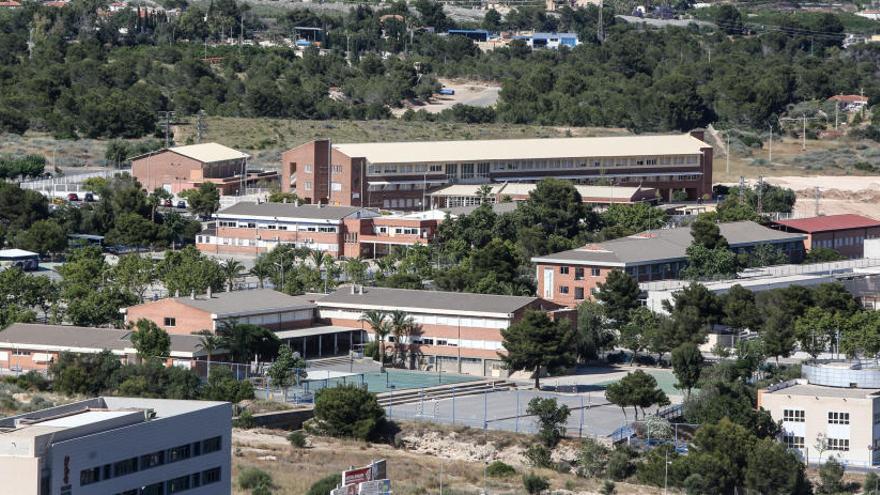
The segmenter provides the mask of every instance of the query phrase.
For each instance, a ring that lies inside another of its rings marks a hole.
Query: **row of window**
[[[207,470],[183,476],[166,481],[152,484],[142,487],[129,490],[115,494],[116,495],[162,495],[180,493],[195,488],[219,482],[221,481],[221,467],[217,467]]]
[[[574,287],[574,300],[583,300],[585,295],[585,291],[583,287]],[[570,294],[570,290],[569,286],[559,286],[559,294],[566,295]],[[594,295],[599,290],[596,288],[591,288],[590,293]]]
[[[849,451],[850,443],[849,439],[827,438],[826,440],[827,450],[832,451],[838,451],[845,452]],[[804,436],[784,435],[782,439],[787,448],[794,449],[804,449],[805,445]]]
[[[388,234],[390,229],[392,234],[397,235],[420,235],[420,229],[418,228],[394,227],[380,226],[374,228],[374,233],[378,235],[384,234]]]
[[[296,225],[291,226],[279,224],[258,224],[255,222],[240,222],[219,220],[218,227],[238,228],[276,230],[285,231],[289,230],[294,231],[307,232],[338,233],[338,227],[334,226]]]
[[[831,411],[827,413],[827,420],[828,424],[833,424],[850,425],[850,413],[846,412],[839,412]],[[783,422],[805,422],[805,411],[797,409],[783,409]],[[877,419],[876,414],[875,416],[875,422]]]
[[[575,267],[575,280],[584,280],[585,276],[585,269],[581,267]],[[601,269],[597,267],[590,267],[590,273],[592,277],[599,277],[601,274]],[[570,274],[570,267],[566,266],[560,266],[559,271],[560,275],[566,275]]]
[[[834,248],[850,246],[859,246],[864,244],[865,236],[851,236],[837,237],[833,239],[824,239],[816,240],[812,243],[814,248]],[[866,238],[872,238],[876,236],[869,236]]]
[[[640,166],[699,165],[699,158],[696,154],[686,156],[678,156],[623,158],[540,159],[534,160],[519,160],[506,162],[450,163],[445,165],[439,164],[412,164],[402,165],[398,164],[370,165],[368,169],[368,175],[391,174],[412,174],[445,172],[448,177],[459,177],[463,178],[488,175],[490,171],[523,170],[574,169],[579,168],[606,168]],[[310,172],[308,164],[305,172]]]
[[[407,199],[383,199],[383,208],[399,208],[416,207],[421,206],[422,202],[421,199],[414,199],[411,198]]]
[[[220,451],[222,444],[222,437],[218,436],[190,444],[189,443],[172,448],[150,453],[104,465],[85,469],[80,472],[80,486],[84,486],[159,466],[176,462],[200,455]]]

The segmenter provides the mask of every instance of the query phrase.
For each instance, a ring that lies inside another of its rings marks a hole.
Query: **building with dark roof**
[[[394,245],[404,246],[427,243],[436,231],[438,220],[392,215],[382,215],[376,210],[350,206],[330,206],[305,204],[240,202],[215,214],[215,227],[201,232],[196,238],[196,247],[203,252],[229,254],[257,254],[268,251],[282,244],[322,251],[332,256],[373,257],[387,254]]]
[[[148,302],[122,309],[126,323],[133,323],[143,318],[150,320],[170,334],[189,335],[204,330],[214,332],[226,322],[233,322],[255,324],[273,330],[286,330],[307,327],[314,323],[316,306],[314,301],[317,296],[292,296],[270,289],[255,289],[190,296],[172,297]]]
[[[137,360],[137,352],[131,340],[131,330],[55,325],[15,323],[0,332],[0,370],[28,371],[33,370],[45,370],[63,352],[95,354],[108,350],[125,362]],[[170,353],[166,360],[166,364],[195,369],[195,361],[206,359],[207,355],[199,345],[200,340],[198,336],[172,334],[171,338]],[[219,350],[213,352],[213,356],[220,356],[225,353]]]
[[[880,221],[865,216],[853,214],[842,214],[796,219],[778,220],[773,223],[774,228],[786,232],[800,233],[805,235],[804,246],[807,251],[817,248],[825,248],[832,249],[849,258],[860,258],[864,256],[864,243],[865,239],[880,237]]]
[[[545,299],[573,307],[589,298],[598,290],[598,284],[603,282],[610,271],[616,269],[625,271],[639,282],[677,278],[679,273],[687,264],[686,251],[692,240],[689,227],[653,230],[626,237],[538,257],[531,259],[537,266],[538,294]],[[720,232],[727,240],[731,249],[738,253],[747,253],[763,243],[773,245],[786,254],[792,262],[802,261],[804,235],[773,230],[749,221],[719,223]]]
[[[399,344],[403,346],[409,359],[408,365],[415,368],[457,372],[487,376],[507,376],[498,354],[503,351],[501,331],[517,321],[529,310],[547,311],[555,318],[564,318],[573,322],[573,312],[563,309],[557,304],[533,296],[512,296],[402,289],[346,286],[316,301],[321,319],[333,325],[360,328],[374,339],[373,331],[362,318],[367,311],[402,311],[416,323],[418,331],[412,335],[404,336]],[[398,344],[392,335],[389,346],[393,347]]]

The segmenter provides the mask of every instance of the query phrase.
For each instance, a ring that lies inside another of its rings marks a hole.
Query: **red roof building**
[[[774,227],[787,232],[802,233],[808,235],[804,241],[806,250],[809,251],[815,248],[828,248],[833,249],[850,258],[860,258],[864,256],[864,240],[868,238],[880,237],[880,221],[864,216],[852,214],[841,214],[798,219],[781,220],[774,222]]]
[[[21,3],[13,0],[8,0],[10,1],[0,1],[0,8],[17,8],[21,7]]]

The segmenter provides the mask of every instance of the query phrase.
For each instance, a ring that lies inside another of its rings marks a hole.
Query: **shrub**
[[[532,444],[527,449],[524,454],[531,466],[545,468],[551,466],[551,454],[549,450],[542,445],[538,444]]]
[[[541,493],[549,488],[549,481],[544,477],[531,473],[523,475],[523,485],[527,493],[531,495],[535,495]]]
[[[614,493],[615,489],[615,483],[610,480],[605,480],[602,485],[599,492],[603,495],[610,495]]]
[[[248,490],[255,490],[261,488],[270,489],[275,486],[270,475],[264,471],[254,467],[245,467],[240,472],[238,476],[238,484],[241,489]]]
[[[583,440],[581,449],[578,456],[579,469],[578,474],[585,477],[591,478],[601,476],[605,471],[608,460],[609,449],[592,438],[587,438]]]
[[[341,483],[341,474],[331,474],[319,480],[312,485],[306,494],[307,495],[327,495]]]
[[[315,415],[315,423],[317,430],[327,435],[337,437],[351,437],[364,440],[373,439],[385,423],[385,411],[379,404],[374,394],[354,386],[340,386],[320,390],[316,395],[314,411]]]
[[[491,463],[487,466],[486,471],[487,476],[497,478],[502,478],[509,477],[517,473],[516,472],[515,469],[511,466],[501,461],[496,460]]]
[[[251,412],[247,410],[243,410],[238,417],[233,420],[233,426],[237,428],[249,429],[255,427],[256,423]]]
[[[819,469],[819,473],[820,483],[817,492],[823,494],[835,494],[843,491],[844,487],[843,481],[844,469],[841,463],[835,458],[831,456]]]
[[[612,480],[619,481],[626,479],[633,473],[634,467],[631,461],[633,454],[627,447],[622,447],[614,450],[609,456],[606,468],[606,473]]]
[[[539,431],[538,436],[544,445],[549,448],[556,446],[561,438],[565,435],[565,425],[570,415],[570,411],[568,407],[564,405],[558,405],[556,399],[545,399],[536,397],[529,401],[527,409],[527,414],[536,416],[539,427]]]
[[[292,446],[296,448],[304,448],[307,446],[307,442],[305,434],[301,431],[293,431],[287,437]]]

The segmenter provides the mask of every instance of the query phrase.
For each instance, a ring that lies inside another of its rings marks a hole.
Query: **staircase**
[[[475,395],[491,392],[512,390],[516,388],[516,384],[506,380],[487,380],[481,381],[442,385],[421,389],[409,389],[376,394],[379,404],[384,407],[415,403],[425,400],[438,400]]]

